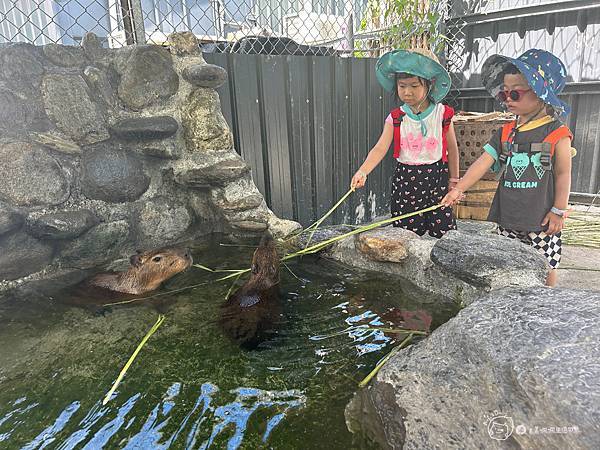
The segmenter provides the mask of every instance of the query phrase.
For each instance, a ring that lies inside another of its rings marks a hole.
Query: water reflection
[[[299,390],[270,391],[253,388],[239,388],[229,391],[235,397],[233,401],[218,406],[219,387],[211,383],[204,383],[200,389],[200,393],[193,406],[185,415],[174,432],[170,434],[162,431],[173,417],[173,412],[184,404],[175,402],[182,389],[181,383],[174,383],[168,389],[163,399],[154,406],[137,432],[131,435],[121,448],[125,450],[142,449],[162,450],[177,444],[174,448],[199,449],[219,448],[214,439],[223,434],[227,440],[227,448],[231,450],[239,448],[242,444],[248,424],[254,414],[259,411],[264,429],[261,440],[265,444],[271,433],[282,421],[291,410],[304,408],[307,397]],[[77,429],[64,439],[57,448],[61,450],[72,450],[85,442],[81,449],[105,449],[110,442],[113,448],[116,443],[110,441],[122,428],[129,430],[138,419],[133,408],[142,397],[139,393],[130,397],[119,407],[101,406],[101,402],[96,403],[77,425]],[[44,430],[30,442],[21,448],[25,450],[43,449],[56,442],[56,436],[67,427],[69,422],[81,407],[80,402],[76,401],[67,406],[52,425]],[[0,419],[0,425],[10,424],[11,420],[16,427],[21,421],[19,417],[39,404],[34,403],[25,407],[12,410]],[[115,416],[97,430],[95,428],[103,417],[107,419],[116,412]],[[2,440],[9,440],[11,433],[2,433]]]

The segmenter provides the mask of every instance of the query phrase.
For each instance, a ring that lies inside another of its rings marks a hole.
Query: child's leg
[[[558,273],[557,274],[557,269],[550,269],[546,280],[546,285],[550,287],[552,287],[556,286]]]
[[[546,281],[546,285],[553,287],[556,285],[558,276],[557,272],[561,259],[562,245],[561,234],[560,232],[553,235],[548,235],[542,231],[540,232],[531,232],[527,234],[531,240],[531,245],[543,254],[547,259],[550,269]]]
[[[398,216],[416,211],[421,208],[422,201],[418,201],[419,196],[418,191],[415,187],[418,183],[416,179],[416,167],[398,164],[396,170],[393,181],[390,203],[391,216]],[[422,215],[416,215],[409,218],[401,219],[393,223],[393,227],[401,227],[413,231],[421,236],[427,232],[427,226]]]
[[[443,198],[447,193],[449,173],[447,164],[440,161],[427,167],[427,175],[425,180],[428,184],[429,197],[427,200],[427,206],[433,206],[439,204]],[[427,221],[428,231],[430,235],[437,238],[441,238],[447,231],[456,229],[456,221],[451,207],[443,207],[427,214]]]

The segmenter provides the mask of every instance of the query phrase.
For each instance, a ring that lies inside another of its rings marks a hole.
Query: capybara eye
[[[152,260],[155,262],[159,262],[161,261],[161,257],[159,256],[155,256]]]

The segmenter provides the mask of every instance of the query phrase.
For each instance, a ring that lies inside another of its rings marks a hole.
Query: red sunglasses
[[[509,98],[513,101],[519,101],[523,95],[527,92],[531,91],[531,89],[513,89],[515,90],[505,91],[501,91],[497,94],[496,98],[501,102],[506,102]]]

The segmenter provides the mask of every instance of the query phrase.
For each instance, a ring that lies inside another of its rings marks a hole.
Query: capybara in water
[[[64,303],[96,309],[96,306],[118,301],[128,300],[147,293],[156,289],[165,281],[190,267],[192,262],[191,252],[186,248],[167,247],[144,252],[139,251],[134,255],[130,257],[130,266],[126,271],[105,273],[98,274],[82,282],[76,287],[63,299]],[[163,302],[157,301],[155,306],[161,306]]]
[[[281,305],[279,299],[279,259],[272,236],[267,232],[263,236],[259,245],[255,251],[252,260],[250,279],[232,294],[221,307],[219,323],[226,334],[243,348],[254,349],[269,336],[281,314]]]
[[[193,261],[190,251],[185,248],[165,248],[143,252],[139,251],[134,255],[130,257],[130,268],[124,272],[99,274],[88,280],[88,284],[123,293],[138,295],[155,290],[165,281],[190,267]]]

